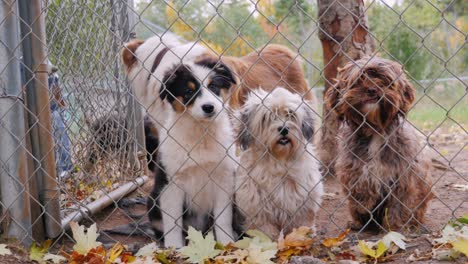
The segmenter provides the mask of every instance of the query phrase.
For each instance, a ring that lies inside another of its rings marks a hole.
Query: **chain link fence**
[[[468,20],[465,1],[368,1],[351,3],[347,1],[231,0],[156,1],[132,0],[88,1],[25,1],[1,0],[0,5],[0,184],[0,235],[14,237],[26,244],[47,238],[68,238],[66,230],[70,221],[96,222],[101,230],[120,229],[100,236],[105,241],[130,243],[154,240],[154,231],[148,223],[146,200],[150,195],[156,176],[148,171],[147,160],[156,157],[147,154],[149,127],[144,127],[145,115],[153,111],[132,92],[120,54],[124,44],[136,38],[145,39],[155,35],[176,39],[182,43],[195,42],[220,58],[227,56],[241,57],[260,50],[266,44],[283,44],[296,54],[289,64],[299,61],[313,95],[312,109],[317,116],[313,145],[318,146],[318,152],[330,150],[331,158],[311,157],[322,165],[320,182],[324,185],[323,202],[302,200],[318,204],[315,220],[318,235],[328,237],[346,229],[351,218],[348,211],[348,203],[353,201],[353,190],[345,188],[334,170],[338,146],[349,144],[339,137],[336,142],[325,142],[324,132],[334,138],[340,129],[331,127],[327,130],[327,117],[332,109],[323,109],[323,90],[332,89],[338,68],[365,55],[384,57],[401,63],[408,73],[408,79],[416,89],[415,100],[407,115],[408,123],[417,131],[422,143],[430,151],[433,198],[426,213],[425,230],[439,230],[447,221],[468,212],[468,189],[467,76],[468,57],[466,51]],[[225,149],[226,157],[235,160],[237,166],[242,152],[239,146],[232,144]],[[244,71],[246,75],[235,73],[241,84],[250,70],[263,61],[261,57]],[[167,135],[176,134],[177,125],[164,128]],[[152,65],[158,52],[156,46],[150,62],[137,62]],[[178,59],[188,59],[193,47]],[[192,150],[186,148],[187,161],[191,160]],[[143,67],[146,75],[155,71],[149,67]],[[222,111],[232,113],[226,102]],[[273,192],[264,197],[275,197],[282,194]],[[318,183],[307,193],[317,192]],[[277,85],[288,85],[281,77]],[[354,234],[362,235],[364,229],[358,229]],[[283,176],[281,185],[290,183]],[[176,137],[168,136],[174,143],[178,144]],[[362,166],[373,162],[371,156]],[[159,144],[168,144],[164,137]],[[229,152],[234,150],[236,154],[231,158]],[[365,208],[368,214],[374,208]]]

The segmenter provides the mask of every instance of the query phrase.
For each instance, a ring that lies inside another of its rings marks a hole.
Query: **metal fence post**
[[[140,166],[140,157],[134,153],[146,153],[145,140],[143,117],[143,113],[141,105],[137,101],[133,93],[133,90],[131,89],[127,80],[125,80],[126,86],[128,88],[128,92],[129,100],[128,98],[127,117],[127,124],[132,124],[132,129],[130,130],[134,132],[135,143],[131,144],[131,154],[138,160],[134,160],[132,165]],[[122,14],[122,20],[123,26],[122,31],[122,39],[125,43],[135,37],[135,33],[131,31],[135,29],[136,20],[132,11],[134,7],[134,0],[127,0],[123,7]],[[144,165],[141,169],[144,175],[148,175],[147,165]],[[141,157],[145,163],[142,164],[146,164],[146,155],[144,155]]]
[[[5,18],[0,25],[0,87],[0,144],[1,148],[0,155],[0,195],[3,206],[3,214],[0,219],[9,223],[7,227],[6,233],[8,237],[15,237],[28,247],[32,243],[32,236],[31,217],[28,182],[25,133],[24,114],[24,106],[22,98],[22,90],[18,47],[19,45],[19,35],[17,13],[17,1],[13,0],[0,1],[0,17]]]
[[[126,9],[126,13],[128,18],[127,28],[124,29],[124,41],[128,41],[136,37],[136,33],[134,32],[136,25],[136,16],[133,11],[134,5],[134,0],[128,0]],[[137,146],[137,151],[146,154],[146,152],[144,126],[144,122],[136,122],[135,125],[136,138]],[[135,97],[131,88],[129,88],[129,92],[134,112],[135,120],[139,121],[143,121],[143,113],[142,106],[138,102]],[[143,155],[141,159],[143,160],[143,169],[144,175],[148,175],[148,167],[145,165],[147,164],[146,155]],[[126,79],[127,87],[130,87],[128,82]]]
[[[25,65],[35,73],[32,77],[30,72],[25,71],[26,79],[30,81],[27,86],[26,97],[27,105],[30,111],[29,120],[29,124],[31,133],[32,149],[34,155],[37,160],[36,165],[39,179],[39,191],[40,199],[44,208],[44,218],[46,233],[47,237],[55,238],[62,233],[61,225],[59,201],[59,190],[57,186],[54,151],[54,144],[52,135],[51,115],[49,97],[48,82],[46,42],[45,25],[45,20],[41,0],[32,0],[30,1],[19,1],[20,15],[22,19],[21,30],[23,41],[22,41]]]

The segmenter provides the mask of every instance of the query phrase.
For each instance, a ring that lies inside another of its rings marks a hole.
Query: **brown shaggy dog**
[[[283,87],[292,92],[300,95],[307,100],[312,100],[312,93],[309,88],[301,65],[301,61],[296,54],[285,46],[274,44],[269,44],[245,56],[241,57],[224,56],[220,57],[212,53],[208,52],[198,58],[199,62],[204,62],[204,64],[215,64],[221,62],[228,66],[235,74],[237,78],[237,84],[232,86],[229,90],[229,94],[222,96],[229,98],[230,107],[236,109],[243,105],[249,92],[256,89],[261,88],[266,91],[270,91],[277,87]]]
[[[328,106],[336,112],[340,121],[338,157],[336,163],[336,173],[344,188],[345,193],[350,195],[348,200],[350,212],[353,219],[352,229],[368,228],[372,229],[387,228],[397,229],[409,226],[416,226],[424,222],[424,217],[429,201],[432,197],[431,186],[430,163],[426,157],[415,130],[407,121],[405,117],[414,100],[414,89],[406,77],[401,65],[395,62],[380,58],[371,58],[367,57],[357,61],[348,63],[344,68],[340,69],[335,87],[330,88],[325,99]]]

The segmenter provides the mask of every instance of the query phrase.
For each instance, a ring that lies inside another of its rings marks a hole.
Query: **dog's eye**
[[[296,120],[297,116],[296,118],[296,114],[295,111],[289,110],[288,110],[287,114],[287,118],[291,120]]]
[[[215,93],[215,94],[219,94],[220,87],[215,84],[211,83],[208,85],[208,89]]]
[[[229,82],[226,81],[224,77],[220,76],[215,76],[212,80],[208,86],[208,89],[212,91],[214,93],[219,96],[220,95],[220,91],[222,88],[226,88],[229,87]]]
[[[215,88],[216,89],[222,88],[226,88],[230,87],[231,84],[227,78],[223,76],[219,75],[218,75],[214,77],[213,78],[209,86],[210,89]]]
[[[185,98],[187,99],[191,99],[193,96],[195,92],[193,89],[187,88],[185,94]]]

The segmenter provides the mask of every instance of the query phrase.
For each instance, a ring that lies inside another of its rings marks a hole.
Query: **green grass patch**
[[[464,129],[468,129],[468,95],[465,87],[462,83],[454,82],[447,82],[445,83],[432,85],[425,89],[418,89],[415,102],[409,113],[408,118],[411,123],[421,130],[432,131],[440,126],[444,128],[461,125]],[[322,114],[322,91],[316,93],[318,105],[318,113]]]
[[[466,93],[465,88],[461,85],[447,84],[449,85],[436,85],[429,88],[424,91],[418,91],[416,101],[407,118],[416,126],[421,129],[428,130],[434,130],[442,123],[441,127],[448,127],[458,124],[468,130],[468,96]]]

